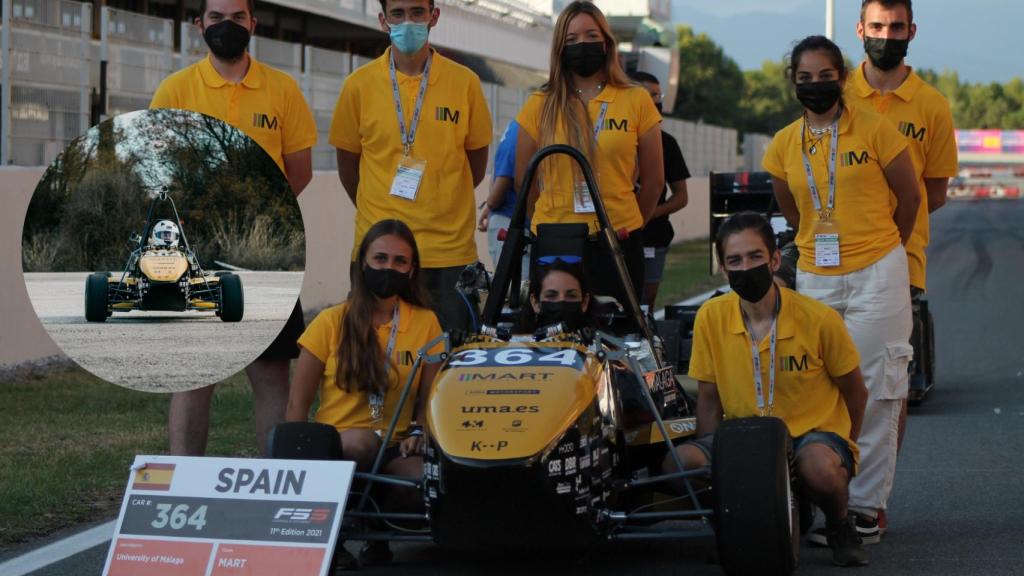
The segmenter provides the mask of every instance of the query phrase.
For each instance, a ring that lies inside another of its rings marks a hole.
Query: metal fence
[[[668,118],[663,123],[663,129],[676,139],[681,149],[690,172],[695,177],[707,176],[710,171],[731,171],[739,167],[737,150],[738,136],[737,130],[710,125]]]
[[[106,71],[107,89],[106,116],[113,116],[146,108],[161,81],[174,70],[172,21],[110,8],[102,8],[101,21],[100,60],[108,62]]]
[[[3,59],[3,114],[1,122],[7,126],[3,131],[3,162],[23,165],[46,165],[89,125],[89,101],[92,19],[91,5],[76,2],[45,0],[5,0],[3,9],[10,20],[10,30],[3,29],[10,49]]]
[[[352,57],[346,53],[307,46],[305,50],[305,73],[302,80],[302,88],[315,119],[318,132],[317,144],[313,147],[313,164],[315,169],[324,170],[332,170],[336,168],[336,154],[334,148],[328,143],[329,131],[334,110],[344,78],[352,71]]]
[[[764,154],[772,139],[771,137],[763,134],[745,134],[743,141],[743,169],[749,171],[761,171]]]
[[[4,162],[22,165],[48,165],[65,146],[89,127],[92,95],[101,91],[101,61],[107,61],[105,115],[112,116],[147,107],[154,91],[164,77],[205,57],[206,47],[195,25],[183,23],[178,31],[181,49],[175,54],[172,21],[105,7],[100,10],[100,41],[92,41],[92,5],[68,0],[5,0],[3,8],[11,10],[10,50],[3,59],[4,75],[10,73],[9,130],[2,130],[9,138]],[[328,132],[338,94],[346,76],[371,58],[255,36],[248,47],[256,58],[293,76],[299,82],[316,120],[319,141],[313,150],[314,170],[336,170],[335,152],[328,142]],[[735,130],[669,119],[663,125],[678,140],[693,176],[701,176],[712,170],[731,170],[740,167]],[[492,152],[508,123],[515,118],[529,92],[485,82],[482,87],[490,109],[494,129]],[[351,10],[369,9],[365,0],[348,1]]]

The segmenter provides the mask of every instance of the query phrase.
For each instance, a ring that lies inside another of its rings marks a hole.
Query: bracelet
[[[422,426],[414,425],[415,426],[410,426],[408,434],[409,437],[423,436],[423,431]]]

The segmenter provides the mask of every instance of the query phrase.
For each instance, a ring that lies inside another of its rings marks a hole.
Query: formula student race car
[[[710,174],[710,238],[715,238],[718,227],[726,218],[741,211],[750,210],[764,214],[772,223],[783,258],[782,268],[776,276],[792,288],[796,288],[796,264],[799,255],[794,242],[796,233],[786,222],[774,198],[771,175],[766,172],[714,173]],[[913,330],[911,338],[914,354],[910,369],[910,380],[908,400],[911,405],[919,405],[935,384],[935,348],[934,321],[926,295],[912,301],[913,311]],[[692,322],[697,306],[684,307],[667,307],[666,318],[678,318],[692,329]],[[717,258],[712,241],[711,250],[712,273],[716,273]]]
[[[172,199],[166,191],[161,191],[152,200],[142,234],[133,234],[128,244],[133,248],[120,276],[116,277],[109,272],[91,273],[85,283],[85,316],[88,322],[103,322],[115,312],[146,311],[173,311],[180,312],[189,310],[212,311],[225,322],[238,322],[243,318],[244,298],[240,277],[230,272],[207,273],[203,270],[180,225],[181,220]],[[155,219],[155,209],[158,203],[170,204],[174,219]]]
[[[526,196],[520,194],[477,329],[467,336],[443,335],[420,350],[412,374],[423,361],[443,363],[429,395],[425,424],[427,440],[422,478],[411,480],[379,473],[385,448],[393,437],[399,408],[382,435],[385,440],[370,473],[358,473],[342,524],[343,539],[431,541],[445,547],[476,550],[585,549],[609,540],[716,540],[721,565],[727,574],[791,574],[795,567],[799,543],[799,515],[790,481],[791,446],[786,426],[775,417],[724,421],[715,435],[713,467],[685,471],[677,456],[671,469],[661,470],[661,461],[673,446],[695,436],[693,405],[674,377],[674,367],[664,361],[663,338],[655,334],[633,291],[616,236],[612,230],[589,165],[577,149],[553,145],[538,152],[529,164],[523,189],[528,189],[540,160],[555,153],[568,154],[579,163],[588,184],[601,228],[595,238],[588,238],[587,225],[540,227],[534,239],[525,228]],[[560,324],[522,335],[517,327],[522,254],[531,243],[534,256],[583,254],[585,242],[601,241],[627,297],[622,305],[605,300],[596,314],[597,330],[566,331]],[[341,454],[340,437],[332,426],[313,423],[285,423],[274,429],[269,445],[272,458],[336,458]],[[407,485],[423,491],[426,513],[380,510],[374,485]],[[399,407],[410,401],[411,376],[399,399]],[[443,339],[446,350],[431,357],[425,353]],[[680,495],[668,487],[670,479],[686,486]]]

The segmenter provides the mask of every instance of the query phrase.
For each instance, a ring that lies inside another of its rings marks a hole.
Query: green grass
[[[667,256],[665,269],[656,301],[655,310],[719,287],[727,282],[719,275],[709,275],[709,242],[706,238],[678,243],[671,247]]]
[[[2,389],[0,451],[0,548],[82,522],[107,518],[117,514],[127,481],[129,468],[136,454],[167,454],[167,413],[170,395],[132,391],[108,384],[75,367],[19,376],[0,382]],[[236,374],[219,385],[213,400],[208,455],[257,457],[253,428],[251,391],[243,374]]]

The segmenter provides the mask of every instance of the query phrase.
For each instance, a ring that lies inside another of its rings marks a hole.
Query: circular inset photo
[[[88,371],[112,383],[139,390],[159,392],[183,391],[214,383],[242,369],[269,347],[296,308],[305,262],[305,239],[299,207],[282,171],[258,144],[239,130],[215,118],[182,110],[161,109],[135,112],[106,120],[70,144],[47,170],[35,190],[23,225],[22,260],[25,281],[33,307],[46,331],[65,354]]]

